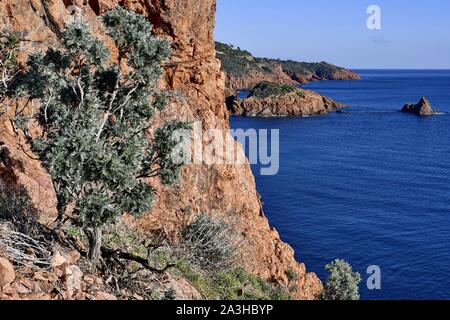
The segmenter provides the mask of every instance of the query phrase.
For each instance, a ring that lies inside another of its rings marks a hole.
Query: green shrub
[[[149,251],[147,247],[149,239],[144,233],[131,226],[121,219],[117,223],[108,225],[104,229],[104,238],[103,242],[105,247],[112,250],[117,251],[121,251],[145,258],[149,256]]]
[[[21,126],[33,149],[50,173],[56,189],[60,219],[64,215],[68,206],[74,206],[73,214],[90,238],[89,257],[95,264],[100,257],[102,238],[102,227],[108,223],[113,223],[123,213],[138,215],[149,211],[154,194],[153,189],[143,179],[157,177],[167,184],[173,183],[179,175],[181,165],[173,161],[172,152],[180,141],[172,137],[172,132],[188,126],[180,123],[170,123],[154,130],[154,140],[149,142],[147,134],[152,116],[166,106],[169,93],[159,90],[159,80],[162,74],[162,63],[170,57],[170,48],[167,41],[156,38],[152,33],[152,27],[145,17],[119,7],[103,15],[103,22],[110,37],[114,40],[118,50],[117,62],[111,63],[109,51],[104,43],[93,35],[89,26],[79,21],[72,22],[61,34],[61,47],[48,49],[45,53],[32,55],[27,62],[27,71],[15,81],[14,93],[17,98],[40,99],[40,109],[32,116],[42,127],[44,134],[38,137],[29,135],[27,124],[34,120],[25,115]]]
[[[286,272],[286,276],[287,276],[289,282],[295,282],[298,278],[298,276],[296,272],[292,269],[288,269]]]
[[[176,293],[174,289],[172,288],[168,289],[168,290],[164,292],[164,296],[163,296],[162,300],[176,300]]]
[[[361,277],[359,273],[353,272],[351,265],[343,260],[338,259],[333,262],[329,264],[325,267],[329,274],[327,281],[324,287],[323,298],[325,300],[358,300],[360,299],[358,286],[361,281]]]

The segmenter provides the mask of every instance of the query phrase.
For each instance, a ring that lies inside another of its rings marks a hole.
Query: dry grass
[[[47,268],[51,267],[52,261],[52,253],[49,244],[35,239],[25,234],[15,230],[11,223],[3,222],[0,225],[0,249],[5,256],[12,262],[18,265],[33,269],[38,268]]]

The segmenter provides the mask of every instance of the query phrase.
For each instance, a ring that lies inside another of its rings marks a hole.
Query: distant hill
[[[312,63],[300,62],[289,60],[283,60],[264,58],[256,58],[249,52],[236,47],[218,42],[216,42],[216,52],[217,56],[221,61],[223,70],[227,76],[227,88],[234,90],[249,90],[259,83],[265,81],[275,82],[281,84],[299,85],[318,80],[359,80],[360,78],[358,74],[350,70],[333,65],[326,62]]]

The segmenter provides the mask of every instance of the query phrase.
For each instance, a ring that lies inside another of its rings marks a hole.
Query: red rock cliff
[[[211,128],[229,129],[228,115],[224,102],[224,76],[220,70],[220,64],[215,55],[213,35],[216,0],[88,0],[0,0],[0,29],[6,27],[21,33],[26,40],[25,51],[37,50],[51,44],[56,44],[58,31],[63,27],[69,15],[70,5],[84,6],[86,19],[94,24],[94,29],[101,34],[101,27],[94,22],[96,16],[118,5],[146,14],[153,24],[156,33],[168,39],[172,43],[173,57],[166,69],[164,85],[173,90],[180,92],[184,98],[172,103],[163,116],[165,119],[176,118],[201,121],[204,129]],[[316,275],[306,272],[305,265],[295,262],[293,249],[281,241],[277,231],[270,227],[264,214],[250,166],[246,165],[199,165],[185,167],[180,185],[167,190],[155,183],[159,197],[152,213],[140,220],[139,225],[147,230],[163,229],[170,233],[192,216],[203,212],[218,216],[225,216],[238,221],[238,227],[246,242],[242,249],[243,263],[249,271],[276,282],[288,284],[287,272],[292,269],[299,276],[295,283],[290,284],[296,288],[295,297],[301,299],[312,299],[321,289],[321,284]],[[55,197],[50,178],[41,165],[19,146],[20,137],[16,136],[6,115],[0,121],[0,175],[5,182],[25,184],[38,206],[46,215],[44,220],[50,220],[54,215]]]

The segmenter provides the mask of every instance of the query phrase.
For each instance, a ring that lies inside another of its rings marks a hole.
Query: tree
[[[350,264],[342,260],[338,259],[333,262],[329,264],[324,268],[329,272],[329,276],[325,285],[322,298],[325,300],[358,300],[360,299],[358,286],[361,281],[361,277],[359,273],[353,272]]]
[[[9,87],[14,78],[19,72],[18,62],[17,58],[20,44],[20,39],[15,35],[7,31],[3,31],[3,35],[0,35],[0,106],[2,110],[0,110],[0,115],[7,111],[4,105],[4,99],[6,98]]]
[[[153,141],[148,140],[149,122],[153,115],[164,108],[170,93],[158,89],[158,82],[162,74],[162,63],[170,57],[170,49],[167,41],[155,37],[152,33],[152,27],[143,15],[133,13],[119,7],[105,14],[102,19],[110,37],[114,40],[117,50],[117,56],[110,60],[111,53],[102,41],[94,37],[88,26],[80,21],[71,22],[61,34],[61,48],[49,48],[45,53],[33,55],[28,60],[26,73],[15,82],[14,91],[17,98],[39,99],[39,110],[30,116],[23,115],[18,124],[28,138],[33,150],[40,158],[52,177],[58,200],[59,222],[66,216],[70,206],[74,208],[70,215],[84,228],[90,239],[89,259],[96,264],[101,256],[102,226],[115,221],[118,216],[125,213],[139,215],[149,211],[154,192],[144,179],[158,177],[167,185],[177,180],[181,165],[172,160],[172,152],[179,142],[172,134],[177,129],[186,129],[188,125],[181,123],[169,123],[155,130]],[[38,137],[32,136],[28,129],[33,120],[42,127],[42,134]]]

